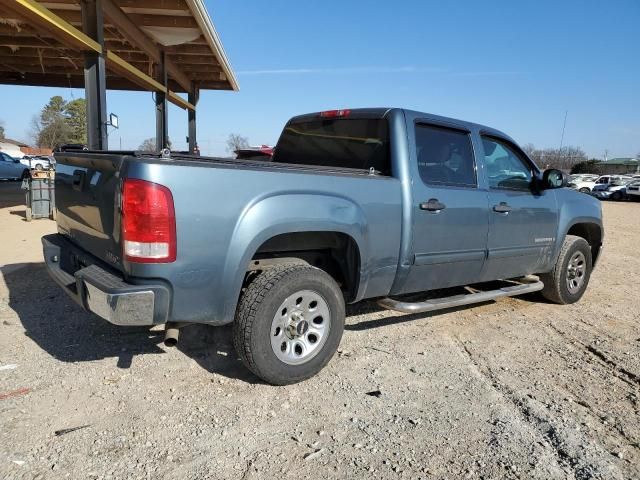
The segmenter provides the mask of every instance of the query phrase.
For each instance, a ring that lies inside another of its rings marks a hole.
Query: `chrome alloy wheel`
[[[291,295],[284,300],[274,315],[271,327],[271,345],[276,357],[284,363],[291,365],[299,365],[307,362],[318,354],[327,340],[331,324],[331,314],[327,303],[321,295],[311,290],[301,290]]]
[[[566,280],[569,293],[574,294],[580,290],[585,281],[586,267],[586,260],[584,254],[578,250],[571,258],[568,263]]]

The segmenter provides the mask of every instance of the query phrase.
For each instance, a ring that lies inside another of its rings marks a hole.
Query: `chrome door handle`
[[[499,204],[495,205],[494,204],[493,210],[498,213],[507,214],[513,210],[514,209],[505,202],[500,202]]]
[[[446,205],[439,201],[438,199],[433,198],[431,199],[430,199],[426,202],[420,203],[420,209],[432,212],[438,212],[446,208]]]

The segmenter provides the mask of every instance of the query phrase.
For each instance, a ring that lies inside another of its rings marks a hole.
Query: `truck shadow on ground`
[[[131,367],[136,355],[165,354],[167,349],[163,344],[164,331],[145,327],[121,327],[113,325],[92,314],[85,311],[63,292],[59,286],[50,278],[43,263],[5,265],[1,270],[8,292],[8,305],[17,315],[24,329],[24,334],[50,355],[59,361],[72,363],[117,358],[117,367],[126,369]],[[193,325],[182,330],[178,349],[210,372],[252,383],[260,382],[242,364],[235,354],[230,327],[220,327],[214,328],[203,325]],[[0,324],[0,332],[19,327],[17,322],[9,319]]]
[[[130,368],[136,355],[165,354],[167,350],[163,343],[164,331],[145,327],[121,327],[113,325],[90,313],[86,312],[65,294],[50,278],[43,263],[9,265],[2,267],[2,276],[9,292],[8,305],[17,315],[24,329],[24,334],[50,355],[59,361],[72,363],[117,358],[117,367],[125,369]],[[194,360],[206,371],[250,383],[262,383],[246,369],[234,351],[231,326],[213,327],[202,325],[192,325],[181,330],[178,350]],[[386,311],[371,300],[347,306],[346,331],[357,332],[422,319],[470,308],[466,306],[433,312],[402,315],[389,314],[375,318],[356,321],[353,317]],[[12,320],[5,320],[0,330],[19,327]],[[538,297],[530,297],[529,302]]]

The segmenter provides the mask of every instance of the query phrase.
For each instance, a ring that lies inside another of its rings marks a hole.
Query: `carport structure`
[[[107,128],[106,89],[148,91],[155,92],[156,124],[156,145],[159,150],[168,146],[167,121],[167,101],[188,111],[189,152],[196,153],[196,108],[200,90],[239,90],[238,85],[219,38],[202,0],[0,0],[0,84],[80,88],[84,87],[87,104],[88,146],[91,150],[107,150]],[[179,93],[187,94],[186,100]]]

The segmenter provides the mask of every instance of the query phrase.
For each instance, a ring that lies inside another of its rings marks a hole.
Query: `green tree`
[[[571,169],[571,174],[590,173],[598,173],[598,167],[599,161],[594,159],[590,159],[592,160],[582,161],[573,165]]]
[[[65,114],[66,101],[60,96],[55,96],[50,99],[48,104],[42,109],[39,116],[35,116],[32,122],[34,138],[38,147],[45,148],[54,149],[62,144],[67,143],[71,133]]]
[[[5,130],[4,125],[2,121],[0,121],[0,140],[4,140],[5,138]]]
[[[53,149],[67,143],[73,143],[86,144],[87,136],[86,103],[85,99],[75,99],[67,102],[60,96],[53,96],[43,108],[39,114],[32,119],[32,136],[38,147]]]
[[[86,102],[84,98],[78,98],[80,99],[75,99],[65,104],[64,111],[66,122],[69,128],[69,136],[66,143],[70,143],[87,144],[87,130],[86,107]]]

